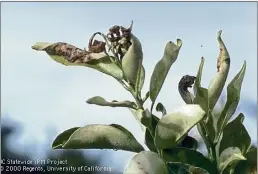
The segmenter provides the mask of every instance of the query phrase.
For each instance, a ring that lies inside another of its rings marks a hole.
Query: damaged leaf
[[[221,29],[218,33],[217,40],[218,40],[220,52],[218,57],[217,64],[217,73],[215,77],[212,80],[208,88],[208,105],[210,110],[214,110],[213,109],[217,102],[220,96],[226,81],[228,74],[230,66],[230,56],[224,43],[221,37],[222,30]]]
[[[36,44],[32,46],[32,49],[39,51],[45,51],[53,60],[66,66],[84,66],[92,68],[101,72],[109,75],[119,80],[123,79],[123,74],[121,68],[120,68],[112,61],[113,57],[110,57],[104,54],[95,53],[91,53],[81,49],[69,44],[62,42],[58,42],[53,44],[51,43],[41,42],[37,42]]]
[[[126,107],[134,109],[136,109],[136,104],[133,102],[127,100],[125,101],[118,101],[114,100],[111,102],[106,101],[105,99],[99,96],[98,96],[91,98],[86,101],[89,104],[93,104],[101,106],[119,107]]]

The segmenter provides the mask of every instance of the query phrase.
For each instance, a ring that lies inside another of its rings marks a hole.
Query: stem
[[[216,149],[216,144],[212,142],[212,141],[207,133],[207,131],[208,133],[207,128],[204,122],[202,120],[200,123],[200,127],[201,125],[203,132],[204,130],[204,136],[203,138],[206,145],[207,151],[208,149],[209,157],[214,164],[217,165]]]

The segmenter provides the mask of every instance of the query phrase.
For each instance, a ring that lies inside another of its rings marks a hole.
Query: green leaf
[[[125,55],[123,56],[122,63],[122,67],[124,75],[129,82],[134,85],[136,85],[138,71],[141,71],[143,56],[142,47],[140,42],[137,37],[132,34],[131,35],[131,43],[132,43],[129,48]]]
[[[210,110],[208,112],[207,119],[206,123],[207,133],[211,141],[214,142],[216,134],[216,128],[215,130],[216,126],[214,122],[214,119],[215,117]]]
[[[184,106],[180,108],[176,111],[172,113],[166,115],[161,118],[158,123],[155,132],[155,144],[158,149],[167,149],[174,147],[183,140],[183,139],[192,127],[193,127],[200,121],[204,118],[205,114],[205,113],[201,108],[199,105],[184,105]]]
[[[241,88],[245,73],[246,69],[246,63],[245,61],[240,71],[239,72],[232,80],[229,84],[227,88],[227,100],[225,105],[218,120],[217,125],[217,135],[219,135],[224,128],[227,123],[235,112],[237,108],[240,98],[240,96]],[[219,137],[220,136],[217,136],[217,141]]]
[[[247,160],[245,161],[240,161],[238,165],[236,166],[234,174],[257,174],[257,148],[253,148],[249,150],[245,156]]]
[[[145,133],[145,142],[146,146],[150,149],[149,150],[154,152],[157,153],[157,150],[154,143],[154,140],[148,128],[147,130],[146,128]]]
[[[178,147],[183,147],[196,150],[198,147],[198,141],[194,138],[190,136],[186,136],[183,140]]]
[[[53,60],[66,66],[85,66],[94,69],[111,76],[119,80],[123,80],[123,73],[121,69],[121,68],[112,61],[113,57],[110,57],[104,54],[98,53],[90,53],[83,50],[72,45],[63,42],[51,43],[41,42],[37,42],[36,44],[32,46],[32,49],[39,51],[45,51]]]
[[[212,80],[208,88],[208,105],[210,110],[212,111],[218,100],[224,87],[228,74],[230,67],[230,56],[224,43],[221,37],[222,30],[221,29],[218,33],[217,38],[219,45],[220,52],[218,57],[217,64],[217,73],[215,77]]]
[[[237,164],[239,161],[246,160],[246,159],[242,154],[239,148],[235,147],[230,147],[226,149],[221,153],[221,154],[218,161],[219,161],[218,164],[218,168],[220,172],[220,174],[222,174],[225,169],[230,166],[232,166],[233,167],[229,170],[234,170],[235,164]]]
[[[160,158],[158,154],[153,152],[148,151],[145,151],[141,152],[132,157],[125,169],[124,174],[168,174],[168,169],[164,161]]]
[[[171,41],[167,43],[165,49],[164,54],[162,58],[156,65],[152,74],[150,84],[150,98],[153,103],[154,103],[161,89],[167,75],[169,71],[171,66],[176,60],[178,56],[179,52],[180,49],[182,45],[182,41],[179,39],[177,39],[177,45],[172,42]]]
[[[167,114],[166,110],[163,104],[162,103],[158,103],[156,107],[156,111],[158,112],[162,112],[162,114],[163,116]]]
[[[82,127],[78,128],[78,127],[67,130],[57,136],[52,145],[52,149],[110,149],[130,151],[135,152],[139,152],[145,149],[141,146],[130,132],[122,126],[114,124],[108,125],[103,125],[95,124],[93,125],[89,125]]]
[[[201,61],[201,63],[200,63],[198,71],[196,77],[195,82],[193,86],[193,89],[195,97],[193,101],[194,104],[199,104],[204,111],[207,112],[208,110],[208,89],[201,87],[201,82],[202,72],[205,60],[202,56]]]
[[[157,150],[154,143],[154,139],[152,135],[153,133],[153,135],[155,134],[155,130],[159,120],[159,118],[152,114],[152,120],[151,118],[152,124],[152,129],[151,127],[152,132],[151,133],[150,129],[146,129],[145,132],[145,143],[150,150],[154,152],[157,152]]]
[[[192,166],[202,168],[209,172],[211,174],[216,174],[216,166],[213,165],[208,158],[207,158],[201,153],[195,150],[193,150],[186,148],[171,148],[173,149],[169,149],[163,150],[163,159],[167,162],[178,162],[188,164]]]
[[[127,101],[115,101],[115,100],[111,102],[106,101],[105,99],[99,96],[94,96],[96,97],[91,98],[86,101],[89,104],[93,104],[101,106],[119,107],[126,107],[134,109],[136,108],[136,104],[133,102],[125,100]]]
[[[195,97],[193,101],[194,104],[199,104],[202,109],[206,112],[208,111],[208,90],[205,88],[199,87],[198,89],[197,87],[197,92]]]
[[[198,88],[202,87],[201,86],[201,82],[202,72],[205,60],[202,56],[201,61],[201,63],[200,63],[198,71],[196,77],[195,82],[193,86],[194,96],[195,94],[195,97],[198,92]]]
[[[245,127],[242,123],[244,119],[244,116],[241,112],[238,117],[231,122],[226,125],[223,131],[223,136],[221,140],[219,150],[219,155],[223,151],[229,147],[237,147],[241,150],[242,154],[245,154],[249,148],[251,144],[251,139]]]
[[[140,93],[143,87],[145,79],[145,70],[143,66],[142,67],[139,75],[137,75],[137,81],[139,82],[136,83],[136,87],[135,91],[139,92]]]
[[[142,116],[143,116],[142,114],[143,110],[141,109],[134,110],[136,109],[130,109],[129,107],[129,109],[139,124],[142,130],[144,131],[145,130],[145,126],[143,125],[141,119],[142,121]]]
[[[168,164],[169,174],[210,174],[207,171],[201,168],[192,166],[190,165],[177,162],[169,162]]]

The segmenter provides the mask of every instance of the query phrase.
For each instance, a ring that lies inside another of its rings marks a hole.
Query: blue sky
[[[134,21],[133,32],[141,41],[144,54],[144,64],[147,76],[144,91],[148,91],[148,81],[156,63],[162,56],[165,44],[170,40],[175,41],[178,37],[184,42],[177,60],[171,69],[160,94],[158,100],[163,102],[169,111],[183,104],[177,89],[177,84],[181,77],[187,74],[196,75],[201,56],[205,56],[205,62],[202,83],[203,87],[208,87],[210,81],[216,72],[216,64],[218,53],[218,47],[216,36],[218,30],[223,29],[222,37],[231,55],[231,67],[228,78],[228,82],[238,72],[245,59],[247,63],[247,69],[245,78],[243,83],[240,106],[248,117],[244,122],[254,141],[257,141],[256,124],[256,108],[257,88],[257,7],[255,2],[157,2],[148,3],[144,2],[79,2],[75,3],[33,2],[14,3],[3,2],[1,6],[1,42],[2,48],[1,59],[2,116],[16,120],[23,124],[22,136],[12,138],[17,140],[22,150],[27,151],[29,146],[35,157],[43,155],[40,149],[45,148],[51,148],[47,133],[50,129],[57,133],[72,127],[95,123],[104,124],[116,123],[122,125],[132,132],[141,143],[143,143],[143,135],[139,126],[128,110],[94,106],[85,104],[85,100],[94,96],[101,96],[109,100],[123,100],[132,98],[116,81],[111,78],[91,69],[82,67],[66,67],[51,60],[45,53],[32,50],[31,46],[37,41],[50,42],[56,42],[61,41],[69,43],[81,48],[87,47],[88,40],[94,32],[99,31],[106,33],[112,25],[118,25],[129,26],[132,19]],[[112,157],[124,164],[131,153],[113,152]]]

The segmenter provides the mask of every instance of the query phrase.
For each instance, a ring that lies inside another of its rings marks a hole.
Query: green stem
[[[208,149],[209,157],[214,164],[217,165],[216,149],[216,144],[212,142],[212,141],[207,133],[208,131],[208,130],[205,123],[202,120],[200,123],[200,127],[201,125],[203,132],[204,130],[203,134],[204,132],[203,138],[206,145],[207,151]]]

